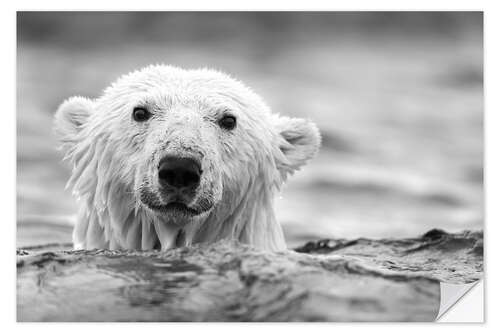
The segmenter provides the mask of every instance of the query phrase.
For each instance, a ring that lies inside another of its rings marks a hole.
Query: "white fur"
[[[317,153],[320,142],[319,132],[314,124],[306,120],[283,117],[273,114],[259,97],[241,83],[222,73],[207,69],[187,70],[169,66],[158,65],[148,67],[122,77],[104,91],[102,97],[92,100],[76,96],[64,102],[57,111],[55,118],[56,130],[68,160],[72,163],[73,171],[69,183],[81,205],[73,236],[75,249],[107,248],[114,249],[151,249],[159,242],[163,250],[175,247],[179,232],[184,234],[182,245],[216,241],[229,237],[262,249],[283,250],[286,246],[281,228],[274,215],[273,197],[287,177],[302,166]],[[192,219],[184,221],[164,217],[141,203],[139,193],[146,189],[156,194],[155,174],[159,160],[166,151],[178,155],[197,154],[202,161],[203,173],[198,192],[190,205],[201,207],[213,204],[211,209]],[[155,116],[144,123],[134,122],[131,116],[133,108],[143,104],[155,111]],[[217,124],[218,117],[229,110],[237,117],[237,127],[231,132],[222,130]]]

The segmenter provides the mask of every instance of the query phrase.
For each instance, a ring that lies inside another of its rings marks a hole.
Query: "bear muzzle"
[[[201,167],[199,162],[193,158],[187,157],[165,156],[167,157],[162,158],[159,164],[158,171],[158,180],[161,187],[170,192],[194,192],[199,185],[202,172]]]
[[[202,212],[204,207],[197,207],[190,208],[191,204],[197,205],[193,201],[197,197],[197,193],[200,189],[200,185],[202,173],[201,163],[194,157],[185,155],[181,156],[172,154],[162,157],[158,165],[157,173],[158,195],[163,203],[160,211],[168,211],[190,213],[187,215],[196,215]]]

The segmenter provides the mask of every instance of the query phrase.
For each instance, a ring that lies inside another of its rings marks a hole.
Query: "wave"
[[[465,282],[478,279],[482,271],[482,232],[467,231],[454,234],[435,229],[417,238],[372,240],[368,239],[347,240],[333,239],[311,242],[297,249],[276,253],[265,252],[231,241],[222,241],[214,244],[175,249],[167,252],[153,251],[116,251],[104,250],[74,251],[55,249],[52,244],[46,248],[18,249],[18,268],[17,291],[19,321],[433,321],[438,314],[440,297],[440,281]]]

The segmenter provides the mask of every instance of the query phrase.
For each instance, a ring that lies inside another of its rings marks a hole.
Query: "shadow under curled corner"
[[[238,243],[226,241],[163,252],[155,251],[118,251],[100,250],[76,251],[52,244],[47,247],[19,248],[17,252],[17,321],[434,321],[441,313],[443,282],[454,284],[473,283],[482,277],[482,232],[465,232],[453,234],[438,230],[433,230],[418,238],[373,240],[367,239],[348,240],[334,239],[311,242],[293,251],[274,253],[260,251]]]

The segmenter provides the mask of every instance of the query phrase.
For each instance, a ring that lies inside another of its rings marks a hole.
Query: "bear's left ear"
[[[61,104],[55,114],[54,119],[55,131],[59,141],[63,144],[63,148],[70,148],[78,142],[78,134],[87,121],[94,109],[94,102],[87,98],[77,96],[68,99]]]
[[[320,133],[317,127],[313,122],[303,119],[283,117],[280,116],[275,118],[275,126],[280,136],[279,149],[283,155],[276,159],[277,166],[284,180],[288,174],[291,174],[307,163],[307,161],[315,156],[319,149],[321,141]]]

